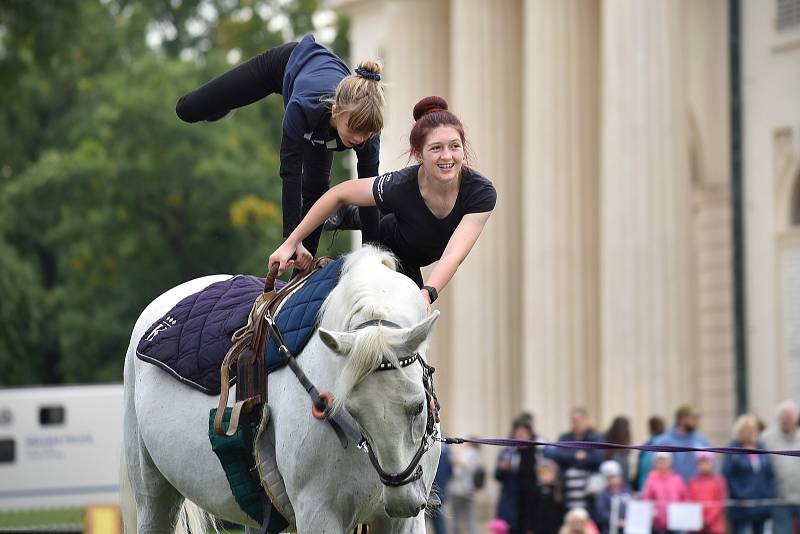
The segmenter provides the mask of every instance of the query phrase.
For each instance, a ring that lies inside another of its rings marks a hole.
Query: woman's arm
[[[380,138],[376,136],[366,142],[364,146],[355,150],[358,159],[357,164],[357,176],[361,179],[377,176],[379,167]],[[375,207],[361,207],[358,211],[361,224],[362,240],[363,243],[377,243],[379,239],[379,227],[380,215],[379,210]]]
[[[299,224],[301,220],[303,155],[304,147],[303,143],[283,130],[279,154],[280,158],[279,172],[282,183],[282,207],[283,237],[286,238]]]
[[[305,238],[318,227],[333,213],[340,207],[347,204],[359,206],[376,206],[372,192],[373,178],[354,180],[348,180],[328,190],[312,207],[300,223],[277,250],[270,255],[268,262],[268,266],[279,263],[279,274],[283,272],[287,266],[294,263],[289,260]],[[304,268],[308,266],[298,263],[299,267]]]
[[[492,212],[484,212],[482,213],[471,213],[464,216],[448,242],[441,258],[432,270],[425,284],[433,287],[440,293],[451,279],[460,265],[467,256],[476,242]],[[429,309],[431,304],[427,290],[422,289],[421,293]]]

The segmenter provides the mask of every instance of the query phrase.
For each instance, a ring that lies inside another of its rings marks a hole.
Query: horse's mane
[[[333,327],[340,331],[350,330],[356,317],[363,321],[378,319],[390,319],[389,315],[391,310],[385,297],[380,298],[374,283],[374,269],[387,267],[395,272],[397,265],[395,257],[389,252],[383,249],[371,246],[366,246],[349,254],[345,261],[336,290],[326,299],[320,310],[320,314],[325,314],[330,306],[341,307],[341,316]],[[385,327],[371,326],[356,330],[353,346],[347,356],[345,365],[338,377],[334,388],[335,410],[340,407],[355,386],[371,373],[376,370],[384,358],[400,369],[398,359],[389,341]]]

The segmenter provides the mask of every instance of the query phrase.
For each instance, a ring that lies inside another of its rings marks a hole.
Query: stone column
[[[598,284],[598,177],[599,59],[599,3],[594,0],[525,0],[524,83],[521,196],[524,207],[521,214],[522,247],[524,251],[523,286],[522,395],[524,406],[535,414],[538,429],[552,439],[567,428],[569,407],[584,405],[593,417],[598,417],[598,363],[599,345]]]
[[[350,30],[348,35],[350,42],[350,69],[355,68],[360,60],[367,59],[377,59],[383,63],[386,47],[386,40],[390,34],[387,16],[386,0],[329,0],[330,7],[339,10],[348,16],[350,21]],[[351,178],[357,178],[356,167],[357,159],[353,151],[348,151],[344,153],[350,158]],[[354,250],[361,246],[361,232],[350,232],[351,245]],[[380,171],[386,170],[383,149],[381,152]],[[384,72],[381,76],[385,79],[388,75]],[[341,154],[335,157],[342,157]]]
[[[492,180],[498,192],[497,205],[480,239],[446,291],[451,295],[446,311],[452,317],[450,378],[453,384],[447,396],[446,432],[498,435],[507,434],[510,419],[521,409],[520,378],[521,323],[520,288],[521,264],[520,237],[521,85],[522,0],[493,1],[489,0],[452,0],[450,14],[451,51],[450,106],[464,123],[475,156],[474,167]]]
[[[388,31],[386,37],[385,61],[387,110],[385,127],[381,140],[381,170],[386,171],[402,168],[409,164],[409,134],[414,123],[412,110],[415,104],[422,98],[429,95],[438,95],[449,99],[450,45],[449,22],[449,0],[387,0],[384,14],[389,25],[398,31]],[[437,391],[445,397],[451,388],[451,317],[450,291],[444,291],[440,299],[436,304],[443,312],[435,328],[429,354],[430,363],[438,369],[435,378]]]
[[[602,410],[606,417],[624,413],[632,418],[638,438],[643,437],[646,418],[654,414],[671,415],[677,404],[694,400],[695,380],[691,339],[694,325],[690,294],[690,204],[682,55],[684,50],[679,1],[604,0],[603,5],[602,57],[603,79],[601,157],[601,260]]]
[[[386,46],[384,55],[387,108],[385,128],[381,140],[381,170],[399,169],[407,165],[409,160],[409,145],[408,138],[413,122],[412,107],[424,96],[439,95],[449,99],[450,45],[448,12],[449,0],[387,0],[385,10],[387,23]]]
[[[709,0],[702,2],[681,0],[685,69],[685,91],[689,116],[687,137],[692,196],[693,270],[693,296],[695,312],[695,340],[697,404],[703,414],[702,430],[714,443],[723,443],[730,439],[731,422],[735,419],[735,372],[734,363],[731,199],[729,190],[730,176],[730,125],[728,5],[727,0]]]

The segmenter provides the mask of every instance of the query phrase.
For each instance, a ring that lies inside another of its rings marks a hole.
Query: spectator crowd
[[[505,448],[499,451],[493,473],[500,489],[494,517],[483,530],[478,525],[475,508],[476,496],[485,484],[487,476],[477,445],[462,445],[444,449],[436,482],[443,505],[431,515],[435,533],[554,534],[618,534],[624,532],[626,513],[633,500],[648,502],[652,533],[663,534],[685,531],[672,529],[669,509],[677,503],[694,503],[699,515],[697,533],[723,534],[727,531],[736,534],[800,534],[800,457],[763,454],[719,455],[708,452],[641,452],[637,455],[626,449],[607,450],[559,447],[553,445]],[[740,415],[733,425],[729,447],[774,450],[800,450],[800,412],[795,401],[787,400],[778,405],[776,421],[766,426],[753,414]],[[685,404],[676,410],[672,424],[668,427],[662,418],[655,416],[648,421],[650,437],[645,444],[702,448],[711,447],[711,442],[699,431],[700,413]],[[593,429],[585,408],[571,409],[569,429],[558,437],[558,441],[604,442],[631,445],[630,421],[625,417],[616,417],[603,435]],[[510,436],[515,439],[548,442],[535,432],[533,415],[524,412],[512,422]]]

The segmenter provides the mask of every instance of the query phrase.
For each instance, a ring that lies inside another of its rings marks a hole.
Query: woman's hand
[[[296,248],[294,262],[295,267],[303,271],[307,271],[311,267],[314,258],[312,254],[306,249],[302,243]]]
[[[280,247],[271,254],[268,260],[268,271],[274,264],[278,264],[278,276],[280,276],[288,266],[296,266],[301,269],[307,269],[313,260],[313,256],[308,251],[301,243],[294,246],[288,238]]]

